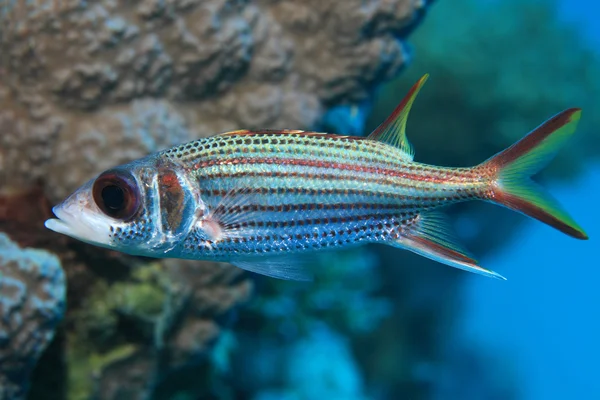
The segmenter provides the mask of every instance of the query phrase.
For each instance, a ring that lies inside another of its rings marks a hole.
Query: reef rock
[[[68,398],[121,399],[148,399],[152,397],[158,383],[167,382],[173,378],[173,373],[184,368],[208,363],[216,343],[231,311],[249,298],[252,290],[251,281],[242,277],[242,271],[230,265],[221,265],[178,260],[170,260],[163,264],[157,262],[136,268],[129,280],[107,285],[97,285],[83,305],[73,316],[77,326],[69,344],[71,350],[68,362],[72,369],[69,373]]]
[[[55,327],[62,318],[65,310],[65,278],[59,259],[46,251],[19,247],[4,234],[0,233],[0,399],[19,399],[25,397],[29,384],[29,378],[39,357],[53,337]]]
[[[45,369],[68,369],[66,381],[58,383],[70,398],[150,398],[155,391],[170,393],[172,373],[208,357],[210,367],[227,364],[228,341],[222,339],[232,311],[248,297],[253,285],[236,268],[200,262],[152,262],[97,249],[43,229],[43,220],[49,212],[48,202],[57,202],[103,170],[188,140],[229,130],[263,128],[315,129],[332,125],[335,132],[360,134],[364,121],[364,111],[377,84],[395,76],[411,57],[404,39],[425,13],[427,0],[171,0],[99,1],[0,0],[0,199],[9,209],[0,220],[0,228],[16,241],[55,252],[63,263],[69,284],[69,300],[62,345],[68,367]],[[53,378],[40,373],[31,389],[47,398]],[[21,199],[40,201],[38,213],[24,213]],[[14,263],[29,262],[25,255]],[[213,394],[210,382],[202,386]]]
[[[358,103],[368,99],[376,84],[394,76],[410,57],[402,38],[415,24],[425,9],[426,0],[348,1],[323,0],[287,1],[184,0],[119,2],[112,0],[95,2],[35,0],[0,1],[0,127],[3,133],[0,139],[0,179],[12,185],[28,185],[42,179],[51,199],[57,201],[104,169],[193,138],[239,128],[310,128],[317,125],[328,108],[345,103]]]

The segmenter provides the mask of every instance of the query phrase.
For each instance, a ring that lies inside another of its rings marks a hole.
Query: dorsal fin
[[[380,141],[399,148],[405,153],[410,160],[413,160],[414,151],[406,136],[406,124],[409,113],[415,98],[427,79],[429,75],[425,74],[416,82],[402,101],[384,122],[375,129],[367,138],[373,140]]]

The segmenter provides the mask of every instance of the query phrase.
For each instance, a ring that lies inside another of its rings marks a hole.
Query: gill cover
[[[181,242],[188,233],[196,221],[196,201],[195,196],[189,183],[185,177],[177,172],[176,168],[164,167],[159,167],[155,182],[154,181],[157,196],[153,199],[155,212],[154,218],[160,233],[158,243],[153,243],[153,249],[159,251],[168,252]]]

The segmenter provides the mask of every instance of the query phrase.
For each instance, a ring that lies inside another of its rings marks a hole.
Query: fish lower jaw
[[[45,227],[55,232],[69,236],[73,235],[72,234],[71,230],[70,230],[68,225],[61,220],[57,218],[53,218],[45,221],[44,226],[45,224]]]
[[[110,242],[109,231],[110,227],[107,222],[91,217],[84,213],[82,213],[77,217],[68,212],[58,207],[54,207],[53,212],[57,218],[47,219],[44,224],[46,228],[61,234],[92,244],[103,247],[110,247]]]

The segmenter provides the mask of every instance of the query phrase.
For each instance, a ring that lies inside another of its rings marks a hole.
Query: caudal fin
[[[548,164],[558,151],[573,134],[581,115],[581,110],[573,107],[558,114],[541,125],[515,144],[491,158],[479,166],[484,172],[493,174],[496,178],[494,182],[490,200],[543,222],[570,236],[580,239],[589,239],[584,231],[551,195],[540,186],[529,178]]]

